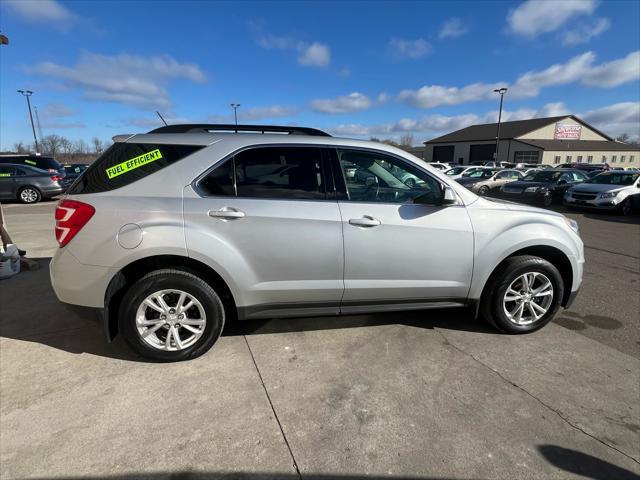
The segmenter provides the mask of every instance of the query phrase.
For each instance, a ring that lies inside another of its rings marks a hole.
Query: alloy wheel
[[[547,312],[553,303],[554,293],[553,285],[547,276],[539,272],[529,272],[521,275],[511,282],[505,293],[503,300],[503,306],[504,312],[509,321],[520,326],[531,324],[541,319]]]
[[[136,327],[141,339],[149,345],[159,350],[168,351],[179,351],[190,347],[195,344],[205,331],[206,323],[206,316],[203,305],[192,295],[180,290],[169,289],[158,291],[146,297],[139,306],[136,313]]]
[[[23,202],[28,203],[32,203],[36,202],[38,198],[38,194],[34,189],[30,188],[24,188],[20,193],[20,197]]]

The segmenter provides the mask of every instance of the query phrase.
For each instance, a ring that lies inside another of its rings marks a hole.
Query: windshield
[[[468,167],[454,167],[446,172],[447,175],[458,175],[465,171]]]
[[[626,186],[631,185],[634,183],[640,174],[640,173],[619,173],[610,172],[606,173],[601,173],[591,179],[589,183],[596,184],[606,184]]]
[[[553,182],[557,181],[560,176],[565,172],[561,171],[537,171],[529,174],[523,179],[524,181],[545,182]]]
[[[483,169],[481,170],[476,170],[464,175],[465,177],[470,178],[489,178],[493,176],[498,170],[494,169]]]

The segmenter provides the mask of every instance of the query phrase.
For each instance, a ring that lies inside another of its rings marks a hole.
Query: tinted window
[[[124,143],[115,143],[100,156],[79,178],[70,189],[69,194],[95,193],[113,190],[132,183],[154,173],[204,147],[201,146],[141,144]]]
[[[4,178],[14,176],[15,174],[15,168],[11,167],[4,167],[0,166],[0,178]]]
[[[544,182],[555,182],[559,179],[562,174],[562,171],[536,171],[526,176],[523,180],[527,181]]]
[[[601,184],[624,185],[632,185],[638,177],[640,175],[637,173],[600,173],[595,177],[591,179],[590,183]]]
[[[393,157],[378,153],[350,150],[338,150],[339,161],[344,177],[349,200],[366,202],[401,203],[413,203],[414,199],[421,197],[421,203],[438,204],[441,197],[441,187],[439,182],[434,178],[409,164]]]
[[[325,187],[323,182],[321,149],[308,147],[265,147],[246,150],[234,156],[236,191],[238,197],[277,198],[290,199],[325,199]]]
[[[221,165],[217,167],[198,183],[199,187],[205,195],[220,196],[235,196],[233,177],[233,159],[226,161]]]

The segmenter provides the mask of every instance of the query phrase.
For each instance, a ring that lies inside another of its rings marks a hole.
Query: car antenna
[[[164,124],[166,126],[168,126],[167,122],[165,120],[162,116],[159,111],[156,111],[157,114]]]

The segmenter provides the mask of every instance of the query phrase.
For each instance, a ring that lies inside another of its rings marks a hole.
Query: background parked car
[[[9,155],[0,155],[0,164],[18,164],[30,166],[53,173],[58,173],[64,176],[66,175],[65,170],[61,164],[52,157],[46,156],[26,154],[13,154]]]
[[[61,184],[63,177],[57,173],[53,173],[26,165],[16,164],[0,164],[0,199],[9,200],[18,200],[23,203],[35,203],[44,198],[49,198],[62,193],[64,189]]]
[[[569,188],[564,196],[563,203],[569,207],[582,207],[613,211],[619,211],[624,215],[630,215],[634,209],[640,208],[640,171],[626,171],[609,171],[600,173],[586,182]]]
[[[535,171],[520,180],[509,183],[501,187],[499,194],[503,198],[522,203],[533,203],[545,206],[549,206],[554,203],[559,203],[562,199],[566,190],[576,184],[588,180],[588,176],[583,171],[571,169],[556,169],[550,170]]]
[[[471,166],[465,165],[467,166],[457,166],[450,169],[445,172],[446,175],[453,179],[457,179],[465,175],[470,174],[475,171],[484,169],[484,167]]]
[[[479,195],[487,195],[506,184],[523,178],[525,176],[518,170],[510,169],[506,170],[486,169],[482,171],[476,172],[458,179],[458,182]]]
[[[87,164],[79,164],[69,165],[67,164],[63,166],[65,171],[66,175],[62,183],[63,188],[67,189],[84,170],[86,170],[88,166]]]

